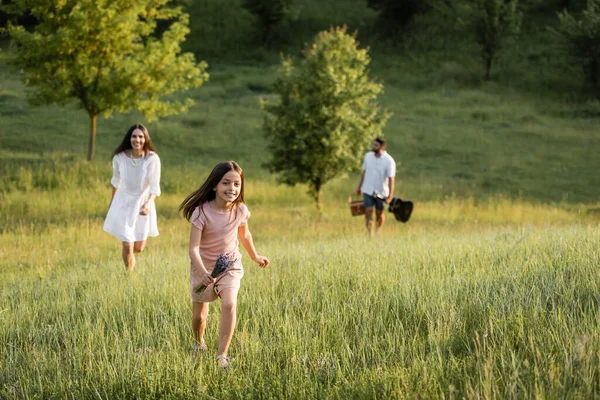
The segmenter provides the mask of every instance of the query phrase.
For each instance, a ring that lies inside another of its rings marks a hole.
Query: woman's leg
[[[134,242],[134,244],[133,249],[134,253],[141,253],[144,249],[146,244],[146,240],[141,240],[143,241],[138,241]]]
[[[219,344],[218,355],[227,355],[228,350],[236,324],[236,311],[238,288],[227,288],[222,290],[219,294],[221,298],[221,306],[222,310],[219,328]]]
[[[133,270],[135,266],[134,247],[134,243],[130,242],[122,242],[122,255],[123,261],[128,271],[132,271]]]
[[[209,307],[209,303],[201,303],[193,302],[193,306],[192,327],[195,340],[197,344],[201,345],[205,345],[204,336],[208,315]]]

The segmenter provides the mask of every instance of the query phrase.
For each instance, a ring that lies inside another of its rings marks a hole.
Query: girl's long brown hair
[[[156,151],[151,141],[148,130],[144,125],[140,124],[134,124],[129,128],[120,145],[117,147],[113,153],[113,156],[118,154],[124,151],[132,148],[131,141],[131,137],[134,130],[138,129],[142,131],[145,137],[145,141],[143,150],[145,155],[150,151],[156,152]]]
[[[183,201],[179,207],[179,210],[187,220],[190,220],[196,207],[200,207],[200,212],[203,212],[201,205],[216,198],[216,193],[213,189],[216,187],[226,173],[233,171],[238,172],[241,178],[241,186],[239,195],[233,202],[236,206],[244,202],[244,176],[241,168],[235,161],[221,162],[215,166],[207,179],[200,187],[200,188],[193,192]],[[237,214],[237,209],[235,211]]]

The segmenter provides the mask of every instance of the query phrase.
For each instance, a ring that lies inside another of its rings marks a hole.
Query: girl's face
[[[130,141],[131,143],[132,149],[138,150],[139,151],[143,151],[145,143],[145,137],[143,132],[139,129],[135,129],[132,133]]]
[[[242,185],[242,180],[240,175],[236,170],[231,170],[225,174],[219,182],[215,189],[216,193],[216,198],[226,203],[231,203],[235,201],[238,197],[241,191]]]

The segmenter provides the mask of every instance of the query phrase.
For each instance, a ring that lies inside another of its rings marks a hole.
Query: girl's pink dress
[[[203,294],[197,295],[194,290],[200,285],[201,273],[191,264],[190,273],[190,289],[192,300],[196,302],[206,302],[215,300],[219,292],[225,288],[234,287],[239,288],[240,281],[244,274],[238,238],[238,227],[245,225],[250,216],[250,212],[245,204],[238,204],[231,212],[222,213],[215,210],[207,202],[201,205],[202,213],[197,207],[190,220],[193,225],[202,231],[200,246],[200,255],[207,271],[211,272],[219,255],[223,253],[230,253],[234,255],[237,261],[232,269],[224,276],[205,290]]]

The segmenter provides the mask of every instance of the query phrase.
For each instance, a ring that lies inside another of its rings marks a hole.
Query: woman
[[[113,175],[111,181],[113,188],[110,206],[104,225],[104,230],[122,241],[122,255],[123,261],[128,271],[133,271],[135,264],[135,253],[143,252],[148,236],[154,237],[158,236],[157,221],[154,199],[160,195],[160,177],[161,169],[160,160],[152,144],[147,128],[140,124],[135,124],[129,128],[122,142],[113,153]]]

